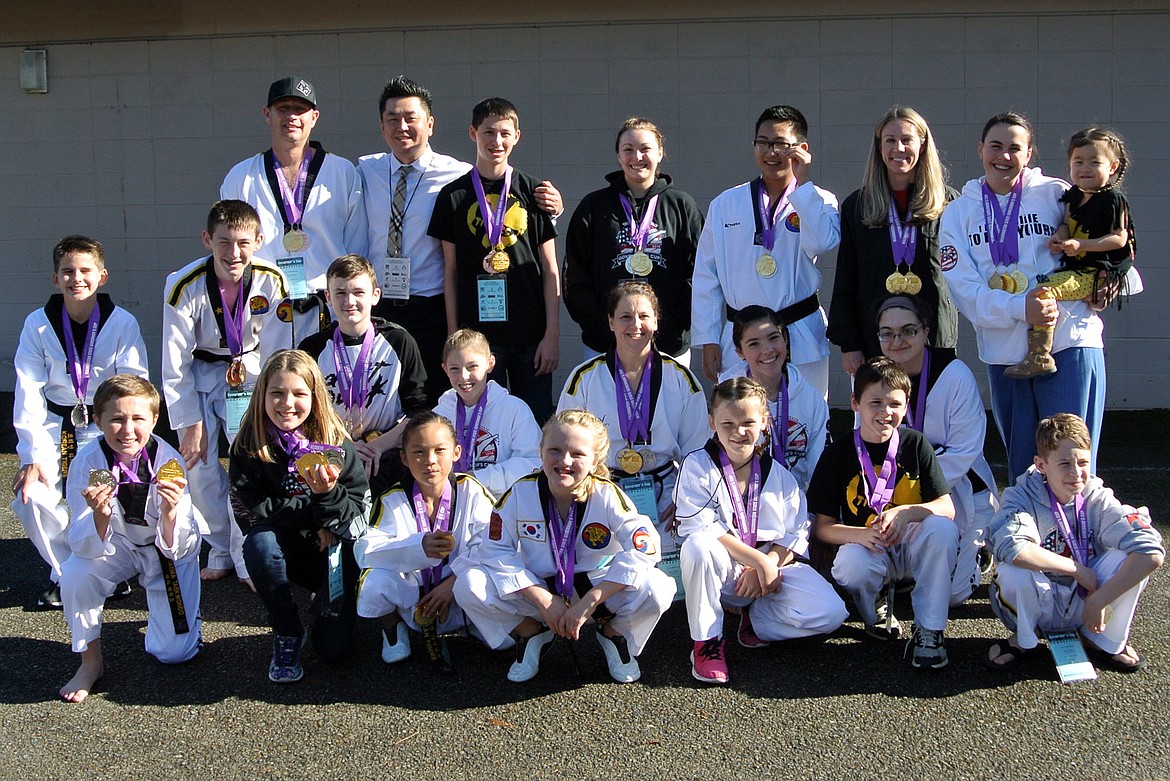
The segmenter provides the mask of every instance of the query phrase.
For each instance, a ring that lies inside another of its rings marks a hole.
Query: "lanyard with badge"
[[[1080,493],[1074,497],[1074,522],[1070,522],[1063,508],[1050,487],[1046,484],[1053,520],[1066,544],[1071,558],[1076,564],[1087,567],[1091,552],[1090,531],[1084,497]],[[1048,646],[1057,667],[1058,675],[1062,683],[1095,679],[1097,675],[1088,657],[1078,632],[1074,630],[1047,633]],[[1088,595],[1083,586],[1076,584],[1065,611],[1066,621],[1078,597],[1082,600]],[[1104,623],[1108,624],[1112,617],[1112,605],[1106,605],[1103,614]]]
[[[304,254],[311,246],[311,238],[304,228],[302,223],[310,193],[323,163],[326,152],[317,143],[311,143],[299,166],[294,186],[290,186],[272,149],[264,153],[265,172],[283,224],[282,245],[286,256],[276,260],[276,264],[284,273],[288,282],[290,299],[301,300],[309,295],[306,279]]]
[[[209,268],[206,273],[208,277],[208,292],[221,335],[221,345],[228,349],[231,357],[226,373],[227,390],[225,400],[225,432],[231,438],[238,433],[242,419],[250,402],[251,391],[244,387],[247,380],[247,372],[242,360],[245,319],[245,310],[248,306],[248,299],[251,283],[250,270],[237,283],[237,295],[234,309],[228,305],[224,288],[215,275],[214,270]]]
[[[406,301],[410,298],[411,275],[411,259],[405,250],[405,236],[404,231],[406,215],[426,173],[426,168],[419,162],[398,165],[398,172],[401,194],[393,180],[394,174],[393,165],[388,166],[388,172],[391,204],[390,219],[390,229],[387,236],[387,256],[383,266],[381,285],[383,297],[398,301]],[[419,177],[407,196],[406,192],[407,181],[412,173],[419,172]],[[399,204],[398,195],[404,196]]]
[[[512,166],[506,166],[502,187],[494,209],[490,205],[479,171],[473,167],[471,174],[480,214],[484,224],[489,250],[483,261],[483,266],[486,273],[477,277],[478,310],[480,322],[506,322],[508,318],[506,273],[511,265],[511,261],[502,241],[504,225],[513,170]]]

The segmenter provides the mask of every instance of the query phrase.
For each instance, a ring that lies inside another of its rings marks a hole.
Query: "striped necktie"
[[[405,211],[407,178],[414,169],[412,165],[404,165],[399,167],[399,177],[396,182],[392,199],[390,219],[387,241],[387,257],[399,257],[402,250],[402,231]]]

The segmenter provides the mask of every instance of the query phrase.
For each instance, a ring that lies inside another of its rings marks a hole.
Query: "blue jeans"
[[[328,601],[328,560],[326,554],[317,549],[315,534],[305,538],[298,531],[260,523],[249,530],[243,544],[244,557],[252,581],[269,614],[269,619],[276,635],[299,636],[303,631],[298,609],[292,595],[291,586],[293,582],[317,594],[324,602]],[[321,660],[336,662],[348,655],[356,616],[356,588],[358,568],[354,558],[352,541],[342,540],[342,567],[345,597],[337,616],[318,615],[309,637]],[[315,607],[321,600],[314,600]]]
[[[987,366],[993,414],[1007,450],[1011,484],[1028,469],[1036,455],[1035,434],[1039,420],[1063,412],[1076,414],[1086,421],[1092,440],[1091,471],[1096,475],[1098,446],[1105,404],[1106,376],[1103,348],[1072,347],[1053,354],[1058,371],[1054,374],[1027,379],[1010,379],[1003,374],[1007,366],[991,365]]]
[[[537,344],[513,346],[492,344],[492,350],[496,358],[496,365],[489,378],[508,389],[510,393],[528,404],[538,424],[542,425],[551,415],[553,410],[552,395],[552,373],[536,376],[534,365]]]

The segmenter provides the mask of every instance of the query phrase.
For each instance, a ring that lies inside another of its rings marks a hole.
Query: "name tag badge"
[[[676,593],[673,600],[675,602],[682,601],[685,597],[685,592],[681,570],[681,555],[679,549],[669,553],[664,552],[661,557],[661,562],[656,566],[659,570],[668,575],[675,581],[676,587]]]
[[[477,280],[478,302],[479,322],[504,322],[508,321],[506,280],[505,276],[480,275]]]
[[[1056,665],[1061,683],[1068,684],[1076,681],[1093,680],[1098,677],[1092,664],[1088,658],[1079,634],[1074,631],[1047,633],[1048,646]]]
[[[384,265],[381,286],[383,298],[387,298],[395,300],[405,300],[409,298],[410,292],[410,257],[387,257]]]
[[[640,475],[619,480],[619,485],[634,503],[638,512],[647,516],[657,527],[659,519],[653,479],[648,475]]]
[[[328,556],[328,573],[329,595],[331,603],[338,603],[344,596],[343,569],[342,570],[341,546],[338,542],[329,547]]]
[[[252,392],[248,390],[228,390],[226,397],[225,422],[226,435],[233,437],[238,433],[242,419],[249,405]]]
[[[286,277],[289,287],[290,298],[294,300],[303,300],[308,296],[308,292],[304,268],[304,256],[295,256],[278,259],[275,264],[282,270]]]

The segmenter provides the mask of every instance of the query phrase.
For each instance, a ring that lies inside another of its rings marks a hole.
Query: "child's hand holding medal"
[[[309,450],[296,459],[295,466],[298,473],[313,493],[321,494],[328,493],[336,484],[344,464],[344,457],[342,449],[334,446],[310,443]]]

